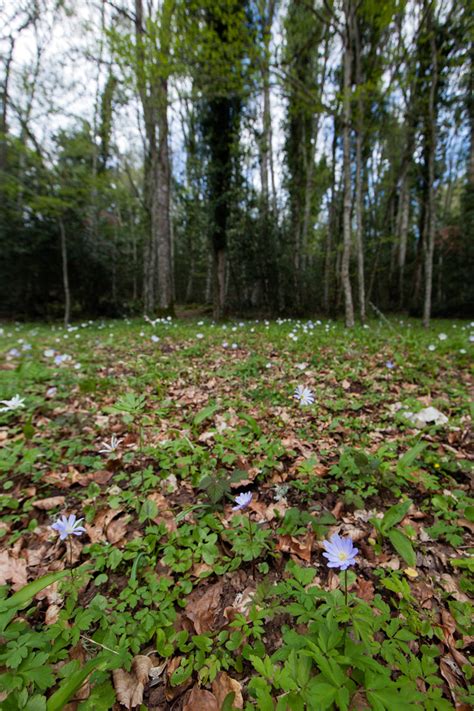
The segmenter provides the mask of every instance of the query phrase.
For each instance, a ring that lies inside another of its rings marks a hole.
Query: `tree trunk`
[[[406,258],[408,237],[409,217],[410,195],[406,179],[403,179],[400,191],[399,206],[399,213],[397,222],[399,241],[398,263],[399,277],[399,306],[402,310],[404,303],[404,292],[405,288],[404,281],[404,277]]]
[[[334,117],[333,130],[332,155],[332,172],[331,199],[329,211],[326,241],[325,266],[324,271],[323,300],[323,307],[326,314],[328,314],[330,309],[330,290],[331,270],[333,259],[333,234],[335,230],[336,219],[336,198],[337,194],[336,183],[336,158],[337,136],[337,124],[336,117]]]
[[[161,79],[159,89],[160,95],[158,168],[157,183],[157,197],[156,204],[158,211],[156,223],[157,229],[157,248],[158,284],[159,288],[158,295],[158,303],[161,310],[172,310],[174,297],[171,230],[170,209],[170,164],[168,138],[168,120],[167,116],[168,96],[168,88],[166,79]]]
[[[149,239],[144,251],[144,313],[154,313],[157,302],[161,310],[169,310],[173,308],[173,277],[170,212],[170,165],[168,139],[168,85],[166,76],[156,76],[157,70],[151,80],[147,78],[146,66],[149,61],[145,49],[143,6],[142,0],[135,0],[135,28],[136,76],[137,86],[143,110],[146,143],[144,168],[145,198],[148,214]],[[169,37],[172,8],[172,4],[165,1],[161,9],[160,40],[160,52],[169,55]],[[154,69],[161,71],[161,67],[154,65]]]
[[[63,219],[59,219],[60,243],[61,247],[62,269],[62,274],[64,293],[64,325],[67,326],[70,321],[70,312],[71,304],[68,269],[68,262],[67,243],[65,227]]]
[[[13,55],[15,40],[10,36],[10,47],[5,64],[5,73],[1,93],[0,135],[0,181],[3,182],[4,177],[7,165],[7,143],[8,123],[7,118],[9,95],[9,86],[10,72]]]
[[[364,261],[363,234],[363,206],[362,183],[362,154],[363,132],[364,108],[360,88],[362,84],[361,51],[359,34],[356,17],[354,12],[354,28],[355,64],[356,86],[358,90],[357,111],[356,148],[355,200],[356,232],[356,241],[358,276],[358,286],[359,306],[361,322],[365,323],[366,317],[365,294]]]
[[[350,266],[351,240],[351,213],[352,205],[351,182],[351,163],[350,134],[351,112],[351,89],[352,51],[350,41],[350,28],[352,24],[353,10],[351,0],[344,0],[345,24],[343,70],[343,164],[344,184],[343,207],[343,252],[341,264],[341,279],[344,293],[345,309],[345,323],[348,328],[354,328],[354,312],[349,270]]]
[[[426,329],[430,324],[432,300],[433,261],[435,242],[436,219],[435,204],[435,168],[436,146],[436,100],[438,77],[438,64],[436,42],[432,20],[431,9],[427,26],[430,33],[431,65],[431,80],[428,104],[427,123],[425,127],[426,155],[428,162],[428,184],[427,188],[428,200],[425,223],[426,229],[424,241],[425,253],[424,265],[425,275],[425,286],[423,316],[423,324]]]

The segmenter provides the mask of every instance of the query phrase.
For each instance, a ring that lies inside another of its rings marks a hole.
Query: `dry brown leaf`
[[[156,504],[159,512],[153,520],[158,526],[161,522],[166,528],[169,533],[175,532],[177,529],[176,517],[172,510],[170,509],[168,501],[163,494],[156,492],[152,492],[147,498]]]
[[[228,694],[233,692],[235,694],[232,706],[238,709],[243,709],[243,699],[241,689],[241,684],[236,680],[232,678],[225,672],[220,672],[216,678],[212,683],[212,690],[216,698],[218,704],[218,708],[221,709],[225,699]]]
[[[130,673],[122,669],[117,669],[113,671],[113,681],[118,701],[129,710],[143,702],[143,694],[145,686],[148,681],[149,672],[152,667],[152,662],[149,657],[142,655],[138,655],[133,659],[132,668]]]
[[[21,558],[14,558],[9,555],[8,551],[0,551],[0,585],[4,585],[8,582],[12,582],[12,588],[16,591],[23,587],[27,582],[27,570],[26,561]]]
[[[90,482],[94,482],[99,485],[108,483],[113,476],[113,472],[106,470],[98,470],[94,471],[91,471],[85,474],[78,476],[76,480],[79,485],[86,487]]]
[[[46,544],[42,544],[37,548],[28,548],[25,552],[27,560],[28,566],[36,566],[42,564],[45,560],[47,552],[51,550],[51,546]]]
[[[462,683],[462,675],[458,666],[449,653],[440,659],[440,670],[441,674],[448,684],[449,688],[455,707],[457,711],[469,711],[469,707],[462,704],[457,700],[457,692],[458,688]]]
[[[186,695],[184,704],[181,711],[219,711],[220,708],[216,698],[213,693],[200,688],[196,685]]]
[[[45,616],[45,624],[50,625],[54,624],[57,622],[61,608],[58,604],[51,604],[46,611]]]
[[[360,577],[357,580],[355,590],[357,596],[365,601],[370,602],[374,599],[374,587],[373,582]]]
[[[33,502],[33,506],[38,509],[47,511],[57,507],[63,506],[65,502],[65,496],[56,496],[38,500]]]
[[[280,550],[284,552],[288,552],[307,562],[311,562],[311,553],[314,539],[314,535],[312,531],[308,531],[303,537],[297,537],[286,535],[279,536],[277,544],[277,550]]]
[[[223,589],[222,581],[211,585],[203,594],[199,587],[189,596],[187,605],[184,612],[186,616],[192,621],[197,634],[201,634],[212,630]]]
[[[126,536],[128,524],[130,517],[129,515],[125,515],[111,521],[107,527],[106,534],[107,540],[112,544],[116,544],[120,542]]]
[[[97,514],[92,525],[87,523],[84,524],[88,535],[92,543],[102,542],[106,538],[111,542],[107,535],[108,527],[114,519],[122,513],[122,509],[102,509]]]
[[[469,602],[468,596],[461,592],[459,589],[455,579],[451,575],[447,574],[441,574],[440,578],[442,582],[441,585],[444,590],[449,593],[452,594],[455,599],[460,602]]]

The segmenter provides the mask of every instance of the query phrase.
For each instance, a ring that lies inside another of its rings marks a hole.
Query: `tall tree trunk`
[[[428,181],[427,190],[428,202],[426,211],[424,244],[425,252],[424,258],[425,286],[423,316],[423,324],[426,329],[430,324],[432,297],[433,267],[433,261],[435,242],[436,220],[435,195],[435,166],[437,133],[436,128],[436,99],[438,79],[438,63],[436,41],[432,20],[432,11],[430,7],[429,13],[428,30],[430,34],[431,64],[431,79],[428,102],[427,121],[425,128],[426,156],[428,163],[427,169]]]
[[[351,179],[351,149],[350,142],[351,120],[351,84],[352,62],[352,51],[350,37],[350,31],[353,15],[352,0],[344,0],[345,23],[343,69],[343,165],[344,183],[343,206],[343,251],[341,265],[341,279],[344,292],[345,310],[345,323],[348,328],[354,328],[354,312],[349,270],[350,266],[351,240],[351,216],[352,202]]]
[[[67,326],[70,321],[71,300],[70,293],[68,263],[67,241],[65,227],[63,219],[59,219],[60,242],[61,248],[62,270],[62,276],[64,292],[64,325]]]
[[[332,171],[331,194],[331,199],[328,218],[326,241],[325,263],[324,274],[323,297],[323,307],[326,314],[328,314],[330,309],[330,285],[332,277],[333,249],[333,235],[335,230],[336,218],[336,201],[337,197],[336,180],[336,159],[337,137],[337,123],[336,116],[334,116],[332,151]]]
[[[363,127],[364,115],[364,108],[361,91],[362,79],[361,54],[359,30],[357,23],[356,14],[354,13],[353,18],[354,22],[355,74],[356,86],[358,91],[357,108],[356,149],[355,197],[356,235],[357,264],[358,268],[358,290],[360,317],[362,323],[366,322],[364,262],[363,229],[362,160]]]
[[[158,167],[157,184],[157,195],[156,206],[158,210],[157,221],[157,246],[158,280],[159,289],[158,294],[158,303],[161,310],[168,310],[173,309],[174,295],[172,247],[170,209],[170,186],[170,163],[168,137],[168,120],[167,116],[168,98],[168,89],[167,80],[161,79],[159,89],[160,94]]]
[[[169,310],[173,308],[173,278],[170,209],[170,165],[168,139],[168,85],[166,76],[156,76],[157,71],[153,72],[151,81],[147,76],[147,62],[154,61],[149,59],[146,54],[143,7],[142,0],[135,0],[135,32],[136,76],[137,86],[143,110],[146,137],[144,170],[145,176],[145,199],[148,215],[149,239],[144,251],[144,313],[151,313],[155,310],[157,301],[161,310]],[[165,0],[161,9],[160,40],[160,50],[166,57],[169,53],[169,34],[173,7],[172,3]],[[158,65],[153,65],[156,70],[163,71]]]
[[[0,126],[0,184],[3,183],[7,165],[7,142],[8,122],[7,118],[9,97],[9,86],[10,72],[13,55],[15,40],[10,36],[10,47],[5,64],[5,73],[1,90],[1,103]]]
[[[399,246],[398,259],[399,285],[399,308],[402,309],[404,304],[404,296],[405,286],[404,281],[406,258],[408,238],[410,195],[406,177],[402,179],[399,201],[397,220],[397,226]]]

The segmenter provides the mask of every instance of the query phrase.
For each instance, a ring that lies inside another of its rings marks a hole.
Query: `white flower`
[[[436,350],[436,346],[432,344],[431,343],[428,347],[429,352],[430,351],[434,351]]]
[[[196,338],[200,340],[204,338],[204,334],[200,333],[197,333],[196,336]]]
[[[43,351],[43,355],[48,358],[50,358],[54,356],[55,352],[53,349],[47,349]]]
[[[4,405],[5,407],[0,408],[0,412],[5,412],[17,410],[25,407],[24,403],[24,399],[17,394],[9,400],[0,400],[0,404]]]
[[[116,451],[123,440],[118,438],[114,435],[112,435],[110,443],[102,442],[102,449],[99,450],[99,453],[106,454],[110,454]]]
[[[315,400],[313,393],[310,389],[302,385],[298,385],[295,390],[294,394],[294,398],[298,400],[301,406],[304,406],[313,404]]]
[[[154,334],[151,337],[152,342],[155,343],[159,342],[160,340],[160,338]]]
[[[440,333],[438,336],[439,340],[443,341],[447,339],[448,338],[447,334],[443,333]]]
[[[231,344],[231,348],[234,350],[238,349],[238,344],[234,342],[234,343]]]

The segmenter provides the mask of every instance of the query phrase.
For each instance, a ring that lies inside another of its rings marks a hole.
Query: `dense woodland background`
[[[277,315],[344,314],[347,326],[367,316],[374,307],[384,312],[405,311],[422,316],[426,326],[431,315],[471,315],[474,301],[474,39],[469,0],[64,0],[19,0],[4,3],[0,23],[0,317],[45,318],[173,313],[175,304],[208,304],[216,319],[231,313]]]

